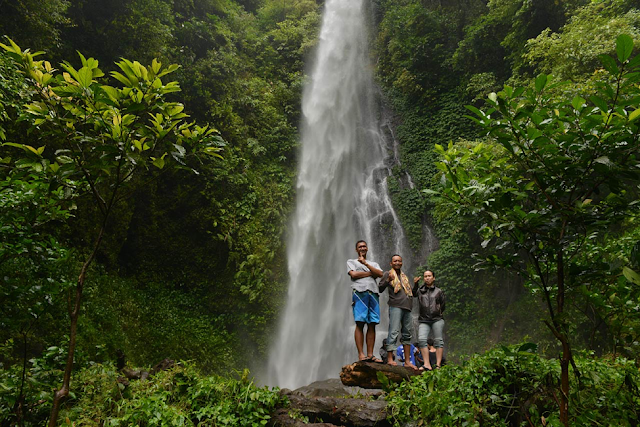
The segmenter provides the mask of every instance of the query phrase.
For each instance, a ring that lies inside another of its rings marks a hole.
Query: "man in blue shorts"
[[[383,273],[379,265],[372,261],[367,261],[366,257],[368,250],[367,244],[364,240],[360,240],[356,244],[357,259],[351,259],[347,261],[348,273],[351,279],[353,313],[356,326],[354,337],[359,356],[359,360],[366,360],[380,362],[382,361],[374,357],[373,353],[375,342],[375,328],[380,320],[380,314],[378,288],[376,278],[381,277]],[[365,337],[364,327],[366,323],[367,327],[366,336],[366,347],[367,351],[366,356],[363,349]]]

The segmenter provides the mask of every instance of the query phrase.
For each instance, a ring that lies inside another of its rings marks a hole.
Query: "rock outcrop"
[[[317,397],[309,398],[300,396],[290,392],[288,396],[290,403],[290,407],[278,409],[272,416],[271,425],[275,427],[286,427],[319,426],[377,427],[392,426],[387,420],[386,405],[385,400],[374,400],[358,398]],[[312,424],[306,424],[302,419],[306,419]]]
[[[285,388],[280,392],[288,397],[290,404],[288,408],[280,408],[271,414],[270,426],[275,427],[334,427],[338,426],[357,427],[387,427],[392,425],[387,419],[386,402],[382,397],[382,385],[378,378],[378,372],[382,373],[391,382],[400,382],[421,374],[421,371],[401,366],[391,366],[379,363],[360,361],[343,367],[340,376],[340,380],[334,379],[319,381],[292,391]]]

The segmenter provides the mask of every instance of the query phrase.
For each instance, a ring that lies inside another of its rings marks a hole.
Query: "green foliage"
[[[639,245],[640,237],[640,229],[637,225],[638,218],[634,216],[627,219],[625,227],[628,231],[620,235],[608,235],[601,241],[590,239],[584,243],[584,247],[572,265],[570,278],[579,290],[573,303],[577,310],[587,314],[585,323],[580,327],[591,348],[607,351],[615,354],[619,352],[627,357],[637,359],[640,354],[639,338],[640,334],[640,287],[637,278],[638,265],[633,258],[633,253]]]
[[[485,4],[465,1],[443,3],[401,1],[379,2],[378,75],[400,119],[396,134],[400,143],[402,169],[396,170],[388,185],[393,195],[400,192],[399,178],[408,172],[419,188],[433,189],[438,187],[435,166],[439,159],[432,149],[435,144],[446,146],[452,141],[459,147],[476,145],[460,138],[474,139],[478,134],[462,117],[462,104],[476,103],[490,92],[499,92],[505,80],[521,86],[533,86],[530,76],[543,71],[580,84],[556,88],[553,95],[558,100],[571,100],[578,94],[587,101],[596,90],[596,82],[605,80],[606,70],[592,71],[599,65],[598,54],[616,55],[613,41],[622,31],[636,39],[637,1],[601,1],[587,2],[579,1],[551,2],[492,1]],[[531,322],[541,316],[540,305],[524,293],[520,279],[474,271],[474,253],[483,258],[491,256],[496,247],[478,237],[477,229],[485,223],[457,215],[436,198],[426,197],[424,214],[439,240],[439,247],[427,260],[426,264],[437,272],[439,280],[458,297],[448,312],[448,349],[468,351],[481,348],[496,337],[508,340],[508,324],[515,335],[520,323],[530,325],[522,332],[539,337],[540,331]],[[636,307],[633,290],[626,281],[620,286],[622,248],[603,241],[602,232],[599,237],[583,240],[584,253],[594,251],[588,260],[572,263],[567,278],[573,291],[567,318],[583,319],[570,329],[576,340],[592,348],[613,350],[613,322],[604,322],[620,310],[625,313],[617,324],[629,328],[626,334],[631,343],[635,333],[632,307]],[[406,228],[416,229],[419,214],[412,210],[410,218],[394,197],[393,201]],[[607,274],[594,274],[595,260],[614,258],[607,266]],[[422,80],[418,78],[425,69],[435,74]],[[515,315],[514,308],[522,305],[526,315]],[[586,284],[588,297],[583,296],[579,288]],[[431,82],[426,90],[418,84],[422,81]],[[629,346],[621,342],[616,351]],[[609,297],[621,306],[607,303]],[[636,353],[630,349],[624,352],[631,356]],[[600,308],[593,312],[596,301]]]
[[[5,142],[7,137],[7,133],[16,125],[17,111],[21,109],[22,104],[26,102],[30,99],[31,94],[26,87],[17,67],[3,51],[0,51],[0,81],[0,141]],[[0,166],[3,167],[12,160],[9,158],[0,157]]]
[[[489,94],[489,109],[483,112],[472,106],[468,107],[478,118],[471,118],[488,132],[489,144],[478,143],[472,150],[459,149],[450,144],[448,150],[437,147],[444,159],[438,166],[443,175],[442,197],[454,210],[486,221],[478,231],[484,239],[483,246],[493,245],[498,252],[486,258],[487,264],[516,270],[531,284],[547,305],[548,317],[545,323],[563,347],[562,368],[562,393],[559,406],[562,424],[569,425],[568,399],[569,389],[568,370],[572,357],[569,337],[574,323],[566,312],[565,301],[571,297],[577,285],[569,275],[572,258],[580,253],[584,240],[600,238],[608,228],[621,225],[625,216],[633,211],[637,200],[638,154],[638,140],[640,130],[634,120],[640,115],[638,106],[637,69],[640,59],[630,59],[633,49],[633,39],[627,35],[620,35],[616,42],[617,61],[608,56],[600,56],[609,75],[598,82],[596,94],[587,99],[577,96],[570,100],[557,99],[547,93],[555,87],[544,73],[537,77],[533,88],[512,88],[506,85],[502,92]]]
[[[160,372],[147,381],[132,381],[127,388],[116,381],[118,374],[111,365],[96,365],[80,372],[77,379],[77,400],[62,415],[76,425],[103,423],[110,425],[145,425],[152,426],[177,425],[258,426],[265,425],[270,418],[270,412],[279,404],[284,403],[284,399],[277,390],[257,387],[249,377],[249,372],[245,370],[240,379],[235,379],[201,375],[191,363],[183,363],[168,371]]]
[[[27,176],[22,179],[9,177],[0,182],[0,226],[0,266],[6,261],[15,257],[27,255],[32,258],[41,257],[39,261],[58,257],[59,244],[49,235],[48,230],[53,223],[63,221],[69,218],[74,205],[68,202],[74,192],[61,187],[51,191],[47,182],[29,180],[31,177]]]
[[[71,212],[64,208],[69,205],[66,190],[61,188],[50,192],[49,183],[32,180],[27,175],[26,179],[8,177],[0,183],[0,274],[2,285],[0,291],[0,342],[7,343],[0,355],[0,364],[11,366],[15,363],[16,374],[20,379],[22,364],[30,355],[46,347],[52,342],[58,342],[61,337],[56,325],[61,319],[64,310],[60,310],[61,297],[73,282],[68,270],[75,268],[72,251],[61,244],[51,233],[51,228],[68,218]],[[26,386],[22,383],[20,393],[24,392]],[[15,395],[14,399],[19,400],[21,396]]]
[[[546,29],[538,35],[527,42],[526,49],[521,58],[522,65],[534,70],[534,74],[541,73],[552,74],[562,80],[569,79],[575,81],[581,81],[592,74],[593,70],[600,66],[599,55],[607,54],[614,55],[614,42],[617,36],[622,33],[631,35],[635,41],[640,39],[638,28],[640,21],[640,12],[635,8],[629,10],[629,6],[623,1],[618,0],[609,2],[590,2],[577,10],[568,23],[559,30]]]
[[[227,377],[202,375],[192,363],[184,362],[167,371],[162,371],[146,380],[132,380],[127,387],[118,379],[121,375],[113,365],[92,363],[79,370],[74,381],[74,393],[61,414],[61,418],[67,421],[61,425],[144,425],[153,426],[179,425],[194,426],[199,425],[258,426],[265,425],[270,418],[270,414],[276,406],[286,404],[286,399],[280,395],[277,389],[255,386],[246,369],[238,379]],[[52,398],[51,388],[64,362],[64,350],[57,347],[48,348],[41,358],[32,359],[27,384],[27,398],[24,402],[24,426],[40,426],[47,416],[45,402],[50,402]],[[15,403],[13,399],[20,384],[20,376],[16,368],[0,371],[0,422],[11,423],[16,420],[11,412]]]
[[[488,10],[465,28],[465,34],[458,46],[453,57],[453,62],[456,69],[467,75],[481,73],[494,73],[502,81],[509,77],[512,63],[518,63],[527,40],[538,35],[542,31],[548,28],[554,31],[561,27],[565,21],[565,13],[582,1],[558,2],[547,0],[532,2],[527,1],[495,0],[487,3]]]
[[[21,364],[14,365],[0,371],[0,422],[7,425],[41,426],[47,418],[53,398],[52,390],[59,379],[64,366],[66,353],[65,349],[57,346],[52,346],[43,350],[39,356],[23,362],[29,367],[24,373]]]
[[[392,175],[389,179],[389,190],[395,208],[399,215],[405,233],[408,238],[410,244],[413,249],[419,250],[422,244],[423,239],[422,232],[422,219],[424,212],[424,199],[417,188],[400,189]]]
[[[481,143],[469,151],[450,145],[448,150],[440,149],[444,161],[438,166],[446,178],[445,195],[458,210],[485,217],[489,222],[479,230],[485,239],[484,246],[497,239],[502,250],[511,244],[517,250],[524,249],[536,259],[554,259],[559,243],[561,248],[597,231],[603,224],[620,221],[619,212],[628,209],[635,193],[626,183],[636,172],[636,153],[638,128],[634,120],[636,88],[633,68],[638,61],[629,62],[630,49],[625,48],[621,55],[623,63],[620,68],[611,57],[604,64],[614,76],[614,82],[602,81],[597,95],[590,97],[590,102],[577,96],[571,101],[556,101],[544,93],[548,80],[546,74],[537,77],[535,89],[505,87],[504,91],[491,95],[488,102],[492,108],[487,112],[469,107],[479,118],[474,120],[487,129],[501,148]],[[632,49],[631,38],[620,36],[619,45],[628,41]]]
[[[68,0],[18,0],[2,3],[3,12],[0,16],[0,35],[10,35],[21,44],[41,49],[61,43],[61,31],[71,23],[66,14],[71,4]]]
[[[195,294],[177,290],[172,290],[158,283],[146,283],[143,287],[134,280],[123,278],[97,271],[94,280],[87,284],[85,310],[86,316],[80,319],[79,333],[80,349],[88,354],[95,361],[112,360],[119,348],[133,364],[156,363],[165,358],[195,360],[203,371],[222,374],[240,366],[248,366],[251,362],[251,352],[247,351],[246,344],[241,335],[233,330],[234,317],[229,313],[215,313],[207,310],[208,304]],[[107,359],[100,358],[94,351],[98,346],[102,346],[102,350]]]
[[[455,318],[470,319],[475,312],[473,301],[473,295],[479,296],[486,293],[488,288],[488,282],[478,289],[478,285],[470,271],[469,265],[472,261],[471,244],[465,232],[460,232],[450,238],[444,239],[438,250],[428,256],[427,263],[428,267],[437,273],[438,286],[443,288],[448,295],[455,295],[455,298],[447,298],[447,311],[452,313]],[[446,226],[453,226],[452,222],[447,222]],[[466,248],[466,251],[461,251],[460,248]]]
[[[122,84],[121,88],[101,84],[97,79],[104,76],[96,60],[79,55],[83,66],[77,70],[68,62],[62,63],[63,73],[58,75],[48,61],[33,61],[36,55],[22,50],[10,40],[11,45],[1,45],[20,66],[28,82],[39,90],[38,97],[27,106],[23,119],[32,119],[32,124],[41,130],[40,138],[53,140],[52,147],[58,149],[53,160],[42,157],[46,144],[36,148],[26,144],[14,144],[31,155],[15,163],[18,168],[29,168],[38,173],[48,169],[61,178],[68,180],[86,179],[102,209],[106,209],[106,201],[98,193],[103,181],[113,180],[118,188],[131,177],[138,165],[146,167],[147,161],[162,170],[168,154],[180,163],[185,156],[189,144],[205,138],[211,138],[215,130],[184,122],[183,105],[173,102],[162,102],[166,95],[180,90],[176,82],[163,83],[161,77],[178,69],[176,64],[165,69],[155,60],[148,68],[135,61],[123,60],[117,64],[122,72],[111,72],[112,76]],[[209,145],[204,151],[214,155],[220,149]]]
[[[180,90],[176,81],[163,84],[161,78],[178,68],[177,64],[164,69],[155,59],[148,68],[135,61],[123,60],[117,64],[122,72],[112,71],[111,76],[123,84],[121,88],[103,84],[98,80],[105,75],[98,67],[98,61],[79,55],[83,66],[77,70],[68,62],[61,63],[64,73],[58,73],[48,61],[34,61],[39,54],[23,50],[9,38],[10,45],[0,44],[17,66],[33,92],[33,98],[23,105],[18,115],[36,130],[32,143],[7,142],[2,145],[23,149],[26,154],[14,162],[8,174],[20,177],[29,171],[28,180],[34,183],[52,181],[50,187],[59,191],[69,186],[74,194],[89,193],[101,216],[90,224],[97,229],[92,251],[84,260],[79,270],[74,301],[69,297],[70,338],[67,362],[62,386],[54,395],[50,424],[55,424],[62,399],[67,398],[76,343],[77,323],[82,303],[82,294],[87,272],[99,249],[109,220],[123,189],[130,187],[140,172],[152,166],[162,170],[169,162],[167,155],[182,166],[188,150],[199,151],[219,157],[221,138],[215,134],[215,130],[183,122],[186,115],[181,104],[164,100],[166,95]],[[55,153],[44,155],[46,147]],[[20,406],[14,410],[20,419]]]
[[[384,11],[384,18],[380,24],[377,40],[378,54],[378,73],[383,83],[414,100],[433,101],[435,97],[448,82],[451,75],[448,68],[449,52],[455,48],[455,21],[452,17],[456,11],[447,9],[432,9],[423,7],[422,2],[410,0],[401,2],[382,1],[381,6]]]
[[[150,63],[155,57],[164,61],[168,60],[168,45],[173,39],[173,30],[176,25],[170,2],[163,0],[135,0],[131,1],[119,0],[86,0],[81,2],[75,2],[69,9],[68,14],[71,24],[63,29],[61,46],[48,46],[57,57],[69,58],[78,50],[98,59],[109,66],[121,58],[135,58],[144,63]]]
[[[387,401],[390,406],[390,418],[397,426],[412,420],[427,420],[430,426],[454,426],[473,425],[502,426],[530,424],[560,426],[557,410],[555,392],[559,378],[559,364],[557,360],[548,360],[536,354],[537,346],[530,342],[507,347],[503,346],[497,347],[482,355],[474,355],[459,366],[447,366],[420,376],[387,390]],[[621,425],[636,425],[640,416],[640,400],[638,396],[640,377],[634,364],[625,359],[599,359],[585,355],[576,358],[576,363],[583,374],[580,379],[572,378],[573,383],[580,382],[581,388],[574,387],[570,396],[571,420],[574,425],[608,425],[612,419]]]
[[[317,12],[317,4],[309,0],[295,0],[291,2],[283,2],[276,0],[265,1],[257,11],[256,15],[259,22],[263,28],[271,30],[277,27],[296,25],[302,21],[311,14]]]

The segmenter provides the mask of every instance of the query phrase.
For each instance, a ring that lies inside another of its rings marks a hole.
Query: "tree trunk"
[[[68,353],[63,379],[63,384],[61,388],[55,391],[52,408],[48,425],[50,427],[56,426],[62,401],[68,396],[70,388],[70,381],[73,365],[76,343],[78,319],[81,307],[83,288],[88,268],[94,259],[101,244],[106,226],[106,218],[105,218],[98,235],[92,252],[83,265],[77,281],[75,296],[73,307],[69,312],[70,320],[70,337]]]
[[[390,382],[397,383],[407,380],[414,376],[421,375],[421,371],[401,366],[391,366],[387,364],[359,361],[352,364],[343,366],[342,370],[340,374],[340,378],[343,384],[349,386],[357,386],[368,389],[377,389],[382,388],[383,384],[379,381],[377,376],[380,371]]]
[[[571,359],[571,354],[570,347],[565,335],[563,333],[563,339],[561,340],[563,351],[561,363],[561,388],[560,411],[560,420],[562,424],[568,427],[569,425],[569,366]]]
[[[561,388],[560,411],[560,421],[564,426],[569,427],[569,366],[571,359],[571,354],[570,345],[566,334],[563,327],[554,318],[554,326],[557,331],[557,339],[561,342],[563,351],[561,362]],[[563,251],[561,248],[558,252],[556,261],[557,265],[558,294],[557,297],[557,314],[562,315],[564,308],[565,295],[564,266]]]

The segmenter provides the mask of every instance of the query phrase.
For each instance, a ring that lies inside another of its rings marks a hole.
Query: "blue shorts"
[[[378,324],[380,320],[379,295],[369,291],[359,292],[354,290],[352,297],[352,304],[354,319],[357,322],[363,322],[369,324]]]

